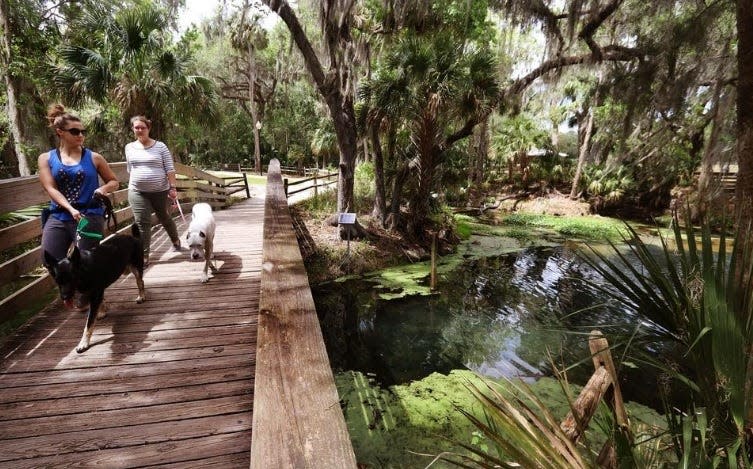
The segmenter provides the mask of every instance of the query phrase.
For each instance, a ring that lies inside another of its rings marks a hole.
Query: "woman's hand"
[[[81,220],[82,216],[79,210],[76,209],[72,207],[71,208],[69,211],[74,220],[78,222],[79,221]]]
[[[97,194],[97,193],[105,197],[109,196],[108,195],[108,191],[107,193],[105,186],[102,186],[95,189],[94,193]]]
[[[170,187],[169,191],[168,192],[168,197],[174,200],[177,199],[177,189],[174,187]]]

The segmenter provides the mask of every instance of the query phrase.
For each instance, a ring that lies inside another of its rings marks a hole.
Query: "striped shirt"
[[[150,147],[144,148],[139,141],[129,142],[125,147],[125,152],[127,163],[127,169],[129,173],[129,188],[141,192],[157,192],[169,190],[169,181],[166,173],[175,172],[172,156],[167,146],[162,141],[157,141]]]

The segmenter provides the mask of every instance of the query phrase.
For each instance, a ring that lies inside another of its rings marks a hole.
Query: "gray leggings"
[[[129,190],[128,199],[134,215],[135,221],[139,228],[143,245],[144,255],[148,256],[150,252],[152,223],[151,218],[153,211],[174,244],[178,243],[180,239],[175,222],[168,213],[168,191],[152,192],[141,192],[131,188]]]

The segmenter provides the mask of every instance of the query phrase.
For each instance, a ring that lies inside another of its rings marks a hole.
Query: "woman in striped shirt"
[[[128,199],[133,211],[135,220],[140,230],[143,244],[145,265],[148,265],[151,241],[151,214],[155,213],[159,221],[167,232],[173,244],[173,251],[181,251],[181,245],[179,235],[174,221],[168,212],[168,199],[176,200],[177,196],[176,185],[176,175],[172,156],[168,148],[163,142],[152,139],[149,135],[151,125],[151,121],[143,116],[136,116],[131,119],[131,124],[136,140],[125,145],[125,152],[129,177],[129,192]]]

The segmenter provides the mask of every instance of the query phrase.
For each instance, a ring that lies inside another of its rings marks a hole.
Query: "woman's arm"
[[[168,192],[168,196],[174,200],[177,196],[177,183],[176,172],[174,166],[173,158],[169,149],[165,144],[164,148],[165,152],[162,152],[163,160],[163,164],[170,187]]]
[[[106,182],[95,191],[106,195],[119,189],[119,182],[117,178],[107,162],[102,155],[93,152],[92,157],[99,176]]]
[[[43,153],[38,157],[39,179],[44,189],[55,203],[69,212],[76,221],[81,217],[80,212],[71,205],[63,194],[58,189],[49,166],[49,153]]]

